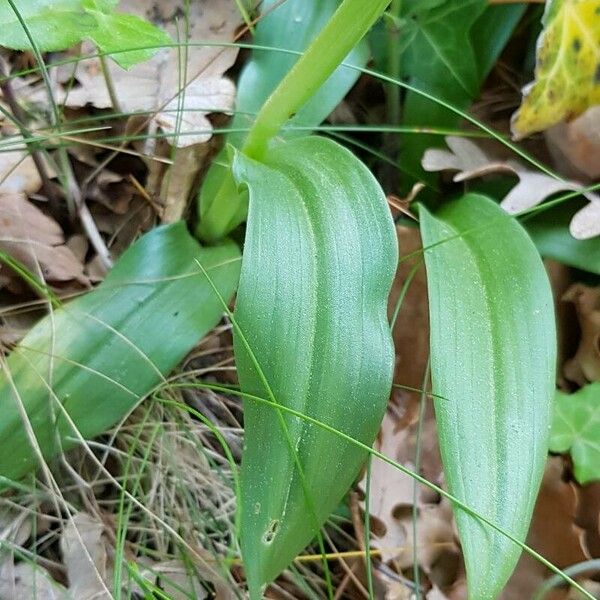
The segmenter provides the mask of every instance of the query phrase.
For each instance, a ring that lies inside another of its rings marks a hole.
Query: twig
[[[12,82],[9,76],[8,67],[4,58],[0,56],[0,67],[2,79],[0,81],[0,89],[6,102],[11,110],[14,124],[17,126],[29,151],[42,183],[42,189],[49,201],[53,201],[55,197],[50,178],[45,164],[42,158],[40,151],[35,148],[35,142],[31,142],[33,137],[25,125],[25,114],[17,100],[12,87]]]
[[[113,108],[115,112],[119,113],[123,112],[117,95],[112,76],[110,72],[108,64],[104,55],[100,55],[100,62],[101,68],[111,103]]]

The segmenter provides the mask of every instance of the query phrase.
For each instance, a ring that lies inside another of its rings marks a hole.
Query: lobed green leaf
[[[550,451],[564,453],[569,452],[573,460],[575,477],[582,485],[600,478],[600,383],[592,383],[585,386],[573,394],[567,394],[557,391],[554,407],[554,414],[550,438]]]
[[[468,194],[446,205],[434,216],[422,207],[420,215],[429,289],[431,329],[431,367],[433,392],[443,398],[434,400],[444,472],[450,493],[474,510],[521,541],[525,539],[541,479],[548,448],[548,434],[555,381],[556,339],[552,293],[542,262],[533,244],[522,227],[489,198],[474,194]],[[514,569],[521,551],[517,545],[460,509],[455,512],[466,565],[469,599],[486,600],[496,598]]]
[[[243,392],[268,398],[334,427],[368,445],[373,442],[389,397],[394,359],[393,347],[386,313],[387,299],[397,262],[397,244],[392,220],[381,188],[366,167],[348,151],[330,140],[308,136],[272,146],[263,164],[237,153],[232,166],[236,180],[249,190],[249,210],[243,264],[235,312],[238,330],[234,334],[235,356]],[[308,422],[247,400],[244,405],[246,439],[241,469],[242,553],[252,598],[258,597],[262,585],[274,579],[310,541],[350,487],[366,457],[365,451]]]
[[[167,33],[150,23],[136,16],[112,11],[118,4],[118,0],[28,0],[24,2],[15,1],[15,5],[23,22],[18,17],[8,0],[0,0],[0,45],[17,50],[26,50],[32,48],[30,36],[41,51],[54,51],[66,49],[87,38],[92,40],[102,52],[115,53],[112,57],[122,68],[128,68],[153,56],[158,48],[147,48],[172,43]],[[22,24],[25,23],[29,36]],[[122,52],[131,48],[131,52]]]
[[[236,286],[240,268],[239,249],[231,242],[211,248],[201,248],[189,234],[183,222],[153,229],[129,248],[117,262],[103,283],[95,290],[70,302],[39,322],[12,352],[0,373],[0,476],[17,479],[40,464],[36,444],[44,458],[49,458],[103,432],[128,414],[144,396],[150,392],[218,321],[223,311],[222,303],[199,268],[197,260],[203,265],[223,297],[230,298]]]

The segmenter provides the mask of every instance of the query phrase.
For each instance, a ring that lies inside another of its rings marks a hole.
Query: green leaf
[[[28,29],[31,36],[42,51],[52,51],[61,50],[72,46],[80,41],[97,26],[93,16],[85,11],[82,0],[28,0],[24,2],[15,0],[15,4]],[[23,50],[32,48],[31,44],[20,21],[7,0],[0,0],[0,45],[9,48]]]
[[[159,48],[135,49],[170,44],[172,40],[165,32],[137,16],[112,12],[119,0],[30,0],[15,3],[28,29],[31,36],[42,51],[62,50],[71,47],[85,38],[93,40],[102,52],[115,53],[112,57],[121,67],[128,68],[151,57]],[[16,49],[31,49],[31,43],[16,15],[7,0],[0,0],[0,45]],[[130,48],[134,48],[129,52],[122,52]]]
[[[480,514],[521,540],[525,539],[545,463],[555,378],[556,340],[552,293],[542,262],[533,244],[522,227],[489,198],[472,193],[444,206],[435,216],[422,207],[420,214],[428,281],[431,327],[431,372],[434,393],[442,397],[434,400],[444,472],[450,493]],[[511,574],[520,555],[520,547],[460,509],[456,509],[455,514],[466,564],[469,599],[495,599]]]
[[[195,261],[200,261],[223,296],[230,299],[237,282],[239,271],[239,250],[232,242],[212,248],[202,248],[191,238],[183,222],[155,229],[141,238],[124,253],[101,285],[95,290],[67,304],[39,322],[13,351],[0,375],[0,475],[14,480],[39,465],[39,460],[29,440],[23,417],[25,412],[43,456],[48,459],[79,443],[79,433],[85,440],[98,435],[121,419],[172,370],[186,354],[218,321],[223,311],[222,304]]]
[[[574,465],[575,478],[582,484],[600,479],[600,383],[590,383],[571,395],[557,391],[554,406],[554,414],[550,438],[550,448],[552,452],[563,453],[570,452]]]
[[[250,201],[243,264],[234,317],[240,330],[234,332],[236,362],[242,391],[271,399],[331,425],[366,444],[372,444],[385,409],[390,391],[394,354],[386,313],[387,298],[397,261],[397,247],[393,224],[382,190],[365,166],[344,148],[325,138],[307,137],[272,146],[263,164],[236,153],[233,167],[236,180],[248,188]],[[310,541],[350,487],[366,457],[364,451],[303,420],[245,400],[245,445],[242,463],[242,553],[252,597],[259,597],[260,586],[273,580]]]
[[[405,53],[403,63],[403,73],[414,87],[429,93],[461,110],[466,110],[478,94],[482,84],[506,44],[525,7],[505,6],[488,7],[486,0],[449,0],[429,7],[421,6],[418,0],[412,0],[404,5],[408,15],[407,28],[401,35],[413,38]],[[460,122],[460,117],[446,108],[413,92],[407,91],[403,115],[403,124],[410,126],[439,127],[456,127]],[[424,173],[419,163],[426,148],[439,146],[442,142],[440,136],[430,135],[411,135],[404,138],[401,160],[403,168],[418,177],[433,177]]]
[[[577,240],[570,234],[569,225],[575,213],[589,203],[571,200],[553,208],[545,210],[531,218],[526,220],[524,224],[542,256],[556,260],[569,266],[600,275],[600,237],[583,240]]]
[[[88,35],[102,52],[111,53],[111,58],[121,66],[126,69],[149,59],[158,51],[160,46],[169,45],[173,42],[169,35],[165,32],[147,21],[136,16],[122,13],[107,13],[96,11],[91,12],[96,19],[98,27]],[[134,49],[126,52],[122,51],[130,48]],[[144,49],[135,50],[136,47]]]
[[[522,104],[513,117],[511,125],[514,138],[519,139],[532,133],[546,129],[564,119],[569,120],[584,112],[589,107],[600,103],[600,3],[596,0],[549,0],[543,19],[544,28],[538,40],[534,82],[524,89]]]
[[[303,52],[336,10],[340,0],[288,0],[282,4],[279,0],[265,0],[261,5],[264,16],[258,23],[253,43],[259,46],[296,51],[292,54],[271,50],[254,50],[239,79],[236,102],[236,113],[231,124],[231,129],[249,129],[255,116],[270,95],[299,58],[297,52]],[[247,200],[236,193],[226,153],[222,152],[209,169],[199,194],[199,207],[200,221],[197,233],[201,239],[216,240],[236,227],[246,218]],[[310,128],[318,126],[342,100],[358,78],[359,72],[355,69],[340,66],[288,124]],[[347,64],[363,67],[367,63],[369,54],[367,43],[363,41],[357,45],[345,60]],[[241,147],[247,135],[247,131],[238,131],[227,135],[227,142],[237,148]],[[288,129],[281,132],[282,137],[291,138],[309,134],[306,130],[300,132]]]

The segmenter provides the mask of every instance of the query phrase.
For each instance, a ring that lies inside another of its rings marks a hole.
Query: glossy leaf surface
[[[564,119],[569,120],[584,112],[589,107],[600,103],[600,2],[596,0],[548,0],[543,20],[544,28],[538,41],[535,75],[535,80],[524,89],[522,103],[511,124],[514,137],[519,139],[532,133],[546,129]]]
[[[573,394],[556,393],[553,421],[550,438],[550,451],[564,453],[569,452],[573,460],[575,477],[582,485],[600,479],[600,383],[595,382],[585,386]]]
[[[347,150],[329,140],[311,136],[272,146],[263,164],[237,153],[233,165],[235,179],[249,189],[249,211],[243,264],[234,317],[242,333],[234,333],[236,362],[243,391],[265,397],[329,424],[369,445],[373,442],[390,394],[394,352],[386,313],[387,298],[397,261],[397,246],[392,220],[381,188],[366,167]],[[366,457],[364,451],[298,418],[246,401],[244,405],[246,441],[242,462],[242,553],[252,597],[259,597],[260,586],[273,580],[313,538],[317,531],[348,490]],[[267,387],[245,343],[244,337],[269,385]]]
[[[44,458],[49,458],[79,443],[79,435],[87,439],[102,433],[121,419],[173,369],[202,337],[217,323],[223,312],[222,304],[195,261],[200,261],[223,296],[230,299],[237,283],[240,268],[239,251],[233,242],[207,249],[202,249],[189,234],[184,224],[180,222],[152,230],[128,249],[117,262],[105,280],[97,289],[70,302],[39,322],[13,351],[0,372],[0,475],[14,480],[37,466],[39,461],[28,438],[22,416],[25,411]]]
[[[556,339],[552,293],[543,264],[533,244],[522,227],[489,198],[472,193],[446,205],[435,216],[421,208],[420,221],[425,251],[431,318],[431,372],[434,393],[444,398],[435,400],[440,447],[449,491],[467,505],[520,540],[525,539],[545,463],[555,379]],[[469,598],[479,600],[496,598],[514,569],[521,549],[507,538],[457,508],[455,513],[466,564]]]
[[[298,52],[304,51],[338,7],[339,0],[288,0],[282,4],[279,0],[267,0],[261,3],[261,10],[264,16],[257,25],[253,43],[259,46],[296,51],[289,53],[273,50],[254,50],[239,79],[236,101],[236,113],[231,124],[232,129],[249,129],[255,116],[267,99],[298,59]],[[211,166],[206,176],[200,193],[199,202],[201,220],[198,231],[201,238],[211,240],[217,239],[237,226],[246,216],[247,204],[246,197],[238,195],[231,174],[226,153],[222,152],[220,156]],[[351,68],[340,66],[288,124],[292,126],[316,127],[334,110],[357,80],[360,72]],[[368,60],[369,54],[366,42],[362,40],[344,61],[351,65],[364,66]],[[227,142],[239,149],[246,138],[246,131],[234,131],[227,136]],[[306,128],[302,131],[288,129],[281,132],[282,137],[288,138],[308,135]],[[222,226],[223,211],[227,211],[229,222]]]

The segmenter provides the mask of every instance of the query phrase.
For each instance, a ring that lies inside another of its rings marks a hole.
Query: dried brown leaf
[[[240,22],[240,16],[235,0],[213,0],[208,2],[190,4],[188,41],[193,43],[185,49],[169,48],[160,50],[153,58],[126,71],[110,61],[109,69],[120,107],[124,112],[157,111],[153,116],[153,125],[160,127],[174,145],[183,147],[208,141],[212,135],[212,126],[206,115],[213,113],[227,113],[232,110],[235,98],[235,85],[222,75],[235,63],[238,49],[214,46],[201,46],[202,42],[212,44],[231,41]],[[58,92],[58,100],[69,107],[80,107],[90,104],[98,108],[111,108],[112,104],[98,59],[81,61],[74,74],[80,86],[70,90],[66,87]],[[174,40],[182,39],[183,20],[179,17],[185,12],[185,3],[180,0],[165,0],[158,2],[151,0],[126,0],[120,3],[120,10],[154,20],[159,14],[165,19],[159,22],[172,36]],[[72,70],[59,67],[59,78],[66,82],[73,75]]]
[[[499,172],[512,173],[518,177],[519,181],[502,200],[501,205],[509,214],[515,214],[536,206],[552,195],[565,191],[577,191],[590,200],[590,204],[583,208],[573,217],[570,227],[571,235],[577,239],[587,239],[600,235],[600,196],[585,190],[585,186],[575,181],[559,180],[544,173],[531,170],[514,160],[497,160],[482,150],[472,140],[450,136],[445,139],[451,151],[430,148],[425,152],[422,162],[423,168],[428,171],[457,171],[452,180],[458,182]]]
[[[68,522],[61,536],[60,543],[64,563],[66,567],[69,581],[69,591],[72,596],[81,600],[110,600],[112,596],[109,590],[110,573],[108,567],[108,558],[107,545],[104,536],[104,524],[95,517],[87,513],[79,512]]]
[[[22,193],[31,194],[37,192],[41,186],[41,180],[38,172],[31,157],[26,151],[19,150],[8,152],[0,152],[0,194],[13,194]]]
[[[574,304],[581,333],[580,342],[575,356],[565,363],[564,370],[565,377],[581,386],[591,381],[596,381],[600,379],[600,287],[590,287],[577,283],[570,287],[564,295],[563,300]]]
[[[25,266],[34,274],[50,282],[59,282],[75,280],[85,284],[87,280],[83,272],[83,265],[66,245],[63,233],[58,224],[34,205],[22,194],[0,194],[0,248]]]
[[[46,570],[29,563],[24,562],[14,565],[11,561],[7,561],[0,569],[0,599],[5,600],[23,600],[27,599],[46,600],[74,600],[73,596],[62,586],[52,579]]]
[[[589,109],[579,117],[568,122],[563,122],[546,131],[545,135],[548,146],[561,173],[565,173],[572,177],[584,180],[592,180],[600,178],[600,106],[596,106]]]

